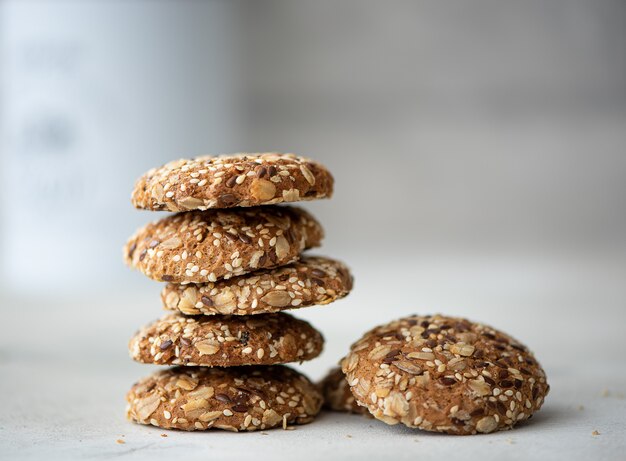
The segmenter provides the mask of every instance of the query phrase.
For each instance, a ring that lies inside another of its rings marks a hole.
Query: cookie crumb
[[[352,438],[352,435],[348,434],[347,433],[346,438]]]
[[[117,439],[116,442],[118,444],[123,444],[127,443],[125,441],[121,439]]]
[[[592,433],[592,436],[596,436],[600,435],[599,431],[598,430],[594,430]]]
[[[266,432],[261,432],[261,435],[268,436],[266,435],[270,435]]]
[[[609,390],[605,388],[602,392],[601,396],[606,398],[611,396],[609,395],[611,395]]]
[[[160,434],[160,436],[166,438],[164,437],[168,437],[168,435],[164,433]]]

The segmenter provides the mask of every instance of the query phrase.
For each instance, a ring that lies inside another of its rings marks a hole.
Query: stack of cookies
[[[309,360],[319,355],[323,346],[323,336],[309,324],[281,311],[331,302],[348,294],[352,285],[352,277],[343,263],[324,257],[301,256],[304,250],[319,246],[323,237],[323,228],[310,214],[299,208],[277,204],[331,197],[334,179],[325,167],[308,159],[289,154],[242,154],[175,161],[148,172],[138,180],[132,195],[132,203],[139,209],[176,212],[144,227],[126,242],[125,261],[152,279],[167,283],[160,294],[164,308],[173,312],[138,331],[129,343],[131,358],[143,363],[176,366],[143,379],[134,385],[127,396],[129,420],[168,429],[199,430],[214,428],[236,431],[248,431],[310,422],[319,411],[322,401],[321,393],[304,375],[281,364]]]

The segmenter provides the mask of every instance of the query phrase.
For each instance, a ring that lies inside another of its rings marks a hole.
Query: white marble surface
[[[368,269],[368,256],[355,256],[351,262],[357,276],[356,292],[339,304],[296,312],[313,323],[326,335],[327,345],[322,357],[301,367],[313,378],[319,378],[344,352],[348,345],[370,326],[409,313],[438,311],[483,320],[520,338],[533,349],[547,371],[552,390],[543,409],[529,422],[512,431],[476,437],[458,437],[434,435],[344,414],[323,413],[314,423],[288,431],[278,430],[241,434],[219,432],[195,433],[168,432],[125,422],[123,395],[133,381],[153,370],[150,366],[134,364],[127,357],[125,343],[137,326],[160,314],[157,299],[158,287],[143,283],[139,292],[93,293],[78,290],[74,296],[49,298],[35,290],[28,296],[2,296],[3,326],[0,347],[0,459],[45,460],[89,459],[321,459],[374,459],[386,456],[402,459],[624,459],[626,448],[626,335],[622,334],[626,320],[623,264],[585,262],[584,266],[571,261],[549,262],[525,261],[426,260],[392,271]],[[377,267],[398,269],[398,264],[380,257]]]

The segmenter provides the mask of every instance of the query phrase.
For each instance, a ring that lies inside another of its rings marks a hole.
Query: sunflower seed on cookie
[[[273,269],[261,270],[224,280],[202,284],[167,284],[162,291],[161,296],[165,309],[176,310],[188,315],[212,315],[223,314],[244,315],[269,313],[315,305],[327,304],[347,295],[352,287],[352,277],[348,269],[343,263],[329,258],[304,256],[300,261]]]
[[[540,409],[549,390],[544,371],[527,347],[509,336],[491,327],[460,318],[415,315],[374,328],[353,344],[349,353],[341,362],[353,395],[361,405],[366,405],[373,416],[389,424],[402,423],[409,427],[453,434],[467,434],[486,433],[513,428],[515,424],[529,418]]]
[[[329,198],[333,195],[333,177],[324,166],[310,159],[292,154],[268,153],[246,153],[217,156],[205,156],[192,159],[182,159],[170,162],[158,168],[152,169],[139,178],[132,193],[131,200],[134,206],[141,209],[175,211],[204,210],[216,208],[244,207]]]
[[[296,207],[282,206],[271,206],[241,209],[197,211],[175,214],[144,226],[129,239],[124,249],[125,262],[152,279],[177,283],[194,283],[213,282],[261,269],[273,268],[296,261],[304,249],[319,246],[323,236],[323,228],[308,212]]]
[[[354,413],[372,417],[366,407],[360,406],[354,397],[345,376],[340,367],[335,367],[325,376],[319,384],[321,390],[324,398],[324,402],[323,406],[334,411]]]
[[[310,360],[318,356],[323,349],[323,336],[308,323],[283,313],[248,316],[204,316],[188,317],[181,314],[170,314],[144,327],[133,336],[129,343],[129,354],[137,362],[165,365],[175,365],[221,367],[245,365],[269,365]]]
[[[156,426],[165,429],[177,429],[191,431],[213,429],[219,429],[237,432],[269,429],[294,424],[305,424],[311,422],[319,412],[322,402],[322,398],[316,386],[303,375],[286,366],[277,365],[262,367],[200,368],[177,367],[157,372],[137,382],[127,394],[127,418],[134,422]]]

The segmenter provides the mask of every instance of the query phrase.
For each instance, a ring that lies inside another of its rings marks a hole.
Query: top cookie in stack
[[[177,212],[141,228],[127,242],[124,252],[126,262],[154,280],[168,282],[161,295],[164,308],[175,312],[141,329],[131,340],[129,346],[131,358],[143,363],[183,366],[169,372],[176,382],[186,383],[187,366],[211,367],[202,372],[201,380],[227,389],[230,381],[242,383],[251,375],[249,365],[261,366],[254,372],[271,387],[281,388],[277,378],[297,374],[303,382],[311,383],[295,371],[276,371],[280,364],[313,359],[322,352],[323,336],[306,322],[296,319],[280,311],[331,302],[348,294],[352,286],[350,271],[340,262],[326,257],[301,257],[304,250],[320,246],[324,232],[317,220],[306,211],[283,203],[332,197],[333,178],[326,168],[311,160],[290,154],[265,153],[236,155],[179,160],[149,171],[138,180],[132,194],[132,204],[141,209]],[[186,402],[180,407],[194,409],[180,414],[160,405],[167,392],[154,387],[133,389],[128,396],[129,405],[128,416],[137,422],[187,430],[207,429],[212,427],[236,430],[252,430],[310,421],[320,409],[322,396],[313,385],[306,385],[307,395],[299,397],[284,410],[278,405],[270,411],[262,406],[259,414],[254,404],[264,397],[249,393],[240,396],[236,387],[228,399],[221,392],[217,401],[207,389],[207,397]],[[228,366],[229,373],[218,370]],[[189,399],[197,395],[194,389]]]
[[[333,192],[333,177],[325,167],[309,159],[291,154],[263,153],[259,154],[238,154],[214,157],[207,156],[189,160],[182,159],[168,163],[161,167],[150,170],[137,181],[131,199],[134,206],[140,209],[175,211],[205,210],[215,208],[245,207],[311,200],[331,197]]]

